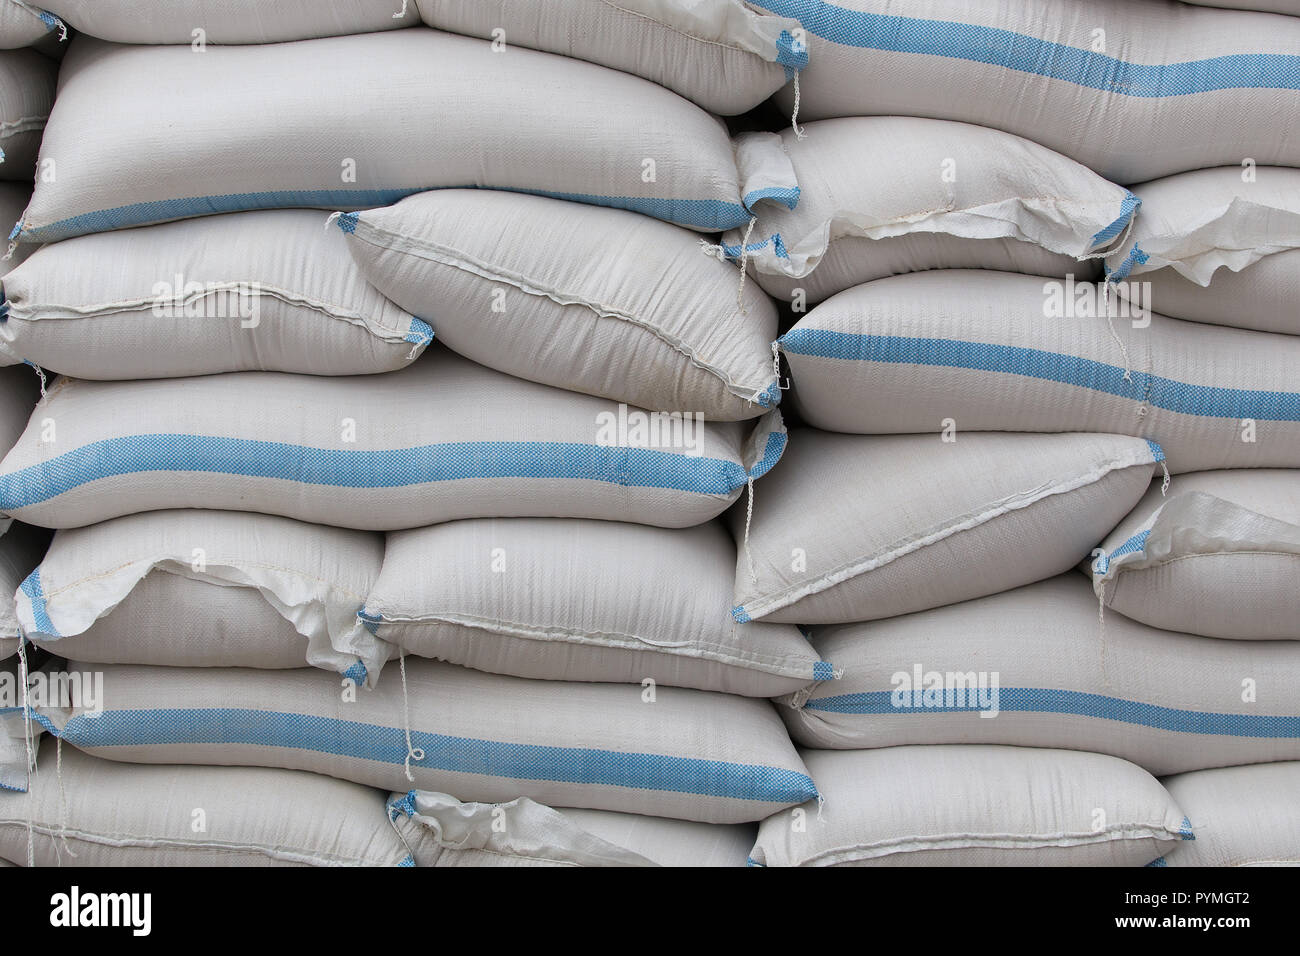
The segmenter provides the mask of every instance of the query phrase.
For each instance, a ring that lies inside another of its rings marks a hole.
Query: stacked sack
[[[7,278],[0,352],[51,376],[38,409],[0,467],[0,509],[56,533],[47,556],[15,589],[27,696],[7,724],[5,779],[31,792],[0,810],[0,856],[19,863],[553,864],[745,864],[757,821],[818,795],[770,700],[830,674],[794,625],[737,623],[729,615],[736,547],[719,517],[778,461],[786,444],[772,351],[778,310],[731,265],[700,253],[701,236],[746,224],[756,208],[797,203],[794,175],[776,134],[731,135],[717,116],[761,104],[806,62],[787,21],[730,4],[639,3],[630,11],[595,3],[501,4],[342,5],[152,4],[126,1],[54,4],[74,31],[40,158],[58,165],[17,218],[16,243],[45,243]]]
[[[763,0],[754,6],[801,19],[811,54],[799,97],[777,96],[799,116],[783,138],[802,191],[795,210],[759,210],[755,227],[727,233],[718,248],[795,313],[779,342],[794,384],[790,451],[762,486],[751,516],[735,516],[749,543],[737,564],[736,620],[799,623],[838,678],[792,693],[778,703],[824,802],[765,820],[752,859],[760,865],[1235,864],[1300,859],[1294,796],[1300,757],[1300,648],[1294,589],[1300,533],[1300,330],[1294,310],[1298,141],[1276,118],[1300,107],[1300,18],[1153,2],[924,2]]]

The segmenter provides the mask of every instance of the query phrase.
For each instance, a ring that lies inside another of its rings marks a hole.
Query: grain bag
[[[762,15],[737,0],[620,0],[618,4],[597,0],[415,0],[424,22],[439,29],[492,40],[494,49],[505,52],[514,45],[565,55],[641,76],[669,88],[716,115],[735,115],[757,107],[807,63],[807,49],[793,37],[800,25],[796,20]]]
[[[323,230],[325,215],[305,210],[267,210],[211,217],[76,238],[46,246],[3,279],[6,320],[0,327],[0,355],[64,374],[93,379],[157,378],[249,370],[287,371],[321,375],[346,375],[388,371],[408,365],[433,338],[428,324],[388,301],[363,278],[337,234]]]
[[[411,196],[392,206],[336,218],[361,274],[387,297],[430,322],[445,345],[475,361],[516,376],[656,410],[700,411],[711,421],[756,417],[781,399],[770,350],[777,333],[777,310],[758,288],[746,287],[742,306],[737,304],[738,277],[735,268],[701,255],[697,234],[630,212],[513,193],[482,190],[440,190]]]
[[[729,614],[736,549],[726,530],[716,521],[685,529],[662,529],[616,522],[573,519],[518,518],[457,521],[389,535],[382,569],[358,622],[377,636],[412,653],[491,672],[540,679],[668,684],[756,697],[774,697],[831,676],[793,624],[737,623]]]
[[[522,680],[414,658],[405,660],[406,693],[399,673],[391,673],[373,690],[360,692],[315,669],[275,671],[70,664],[72,672],[103,671],[103,711],[95,716],[83,707],[42,708],[41,724],[86,753],[125,762],[266,766],[312,771],[390,790],[411,787],[449,793],[471,802],[500,802],[526,796],[541,803],[622,811],[717,823],[748,822],[816,797],[816,791],[770,702],[661,686],[650,704],[640,686]]]
[[[879,280],[837,295],[810,312],[779,341],[796,384],[795,405],[809,423],[823,429],[862,433],[899,433],[983,431],[1088,431],[1143,436],[1162,445],[1171,472],[1253,467],[1300,467],[1300,338],[1215,327],[1169,319],[1102,292],[1098,285],[989,272],[938,271]]]
[[[751,863],[766,866],[1142,866],[1193,837],[1187,818],[1159,782],[1137,767],[1108,756],[1064,751],[985,746],[943,747],[899,747],[856,753],[807,750],[801,753],[823,790],[824,809],[812,804],[776,814],[761,823]]]
[[[882,621],[814,630],[814,645],[843,675],[841,679],[786,698],[778,706],[796,742],[809,747],[851,749],[921,744],[992,744],[1094,751],[1129,760],[1157,775],[1228,765],[1300,759],[1300,642],[1229,642],[1162,631],[1113,614],[1099,624],[1096,600],[1076,574],[1070,574],[979,600]]]
[[[420,23],[414,4],[393,0],[277,0],[273,4],[252,0],[128,0],[41,0],[42,6],[57,14],[80,33],[121,43],[142,44],[180,44],[200,52],[208,44],[260,44],[383,31]]]
[[[187,47],[129,47],[78,37],[62,65],[58,104],[42,142],[43,155],[58,158],[59,179],[40,182],[15,237],[20,241],[51,241],[91,232],[245,209],[298,206],[356,209],[390,204],[407,195],[435,187],[485,187],[537,193],[639,212],[705,232],[747,223],[752,205],[774,196],[792,204],[798,196],[777,136],[751,137],[750,156],[737,157],[723,123],[667,90],[630,75],[559,56],[519,49],[500,57],[478,40],[422,28],[266,46],[214,47],[197,56]],[[134,171],[126,178],[104,155],[120,156]],[[738,159],[763,188],[742,182]],[[774,174],[786,177],[774,193],[768,184]]]
[[[1096,593],[1106,605],[1133,619],[1158,627],[1211,637],[1248,639],[1300,639],[1300,486],[1300,470],[1209,471],[1180,477],[1166,499],[1156,485],[1105,539],[1088,567]]]
[[[38,866],[410,866],[405,843],[384,820],[384,797],[379,791],[315,774],[267,768],[134,766],[93,758],[68,747],[57,760],[53,738],[41,744],[39,769],[32,777],[31,797],[0,793],[0,856],[19,864],[27,863],[31,822],[31,861]]]
[[[26,47],[46,38],[48,34],[60,26],[58,19],[42,9],[23,0],[3,0],[0,4],[0,49],[12,49]]]
[[[15,594],[18,620],[31,641],[61,656],[97,663],[147,664],[198,667],[302,667],[305,661],[372,686],[390,651],[367,630],[354,628],[355,615],[377,578],[383,557],[383,540],[379,534],[314,525],[274,516],[230,511],[177,510],[127,516],[56,534],[48,553]]]
[[[1300,141],[1279,118],[1294,115],[1300,106],[1300,20],[1199,8],[1158,0],[918,0],[902,6],[892,0],[754,0],[758,9],[799,19],[806,30],[811,65],[801,75],[800,117],[811,120],[852,115],[909,115],[958,120],[1019,134],[1085,164],[1116,183],[1132,184],[1191,169],[1237,163],[1248,155],[1262,165],[1300,165]],[[793,106],[792,90],[777,97],[787,110]]]
[[[1256,168],[1252,164],[1182,173],[1135,187],[1143,202],[1143,210],[1126,242],[1107,257],[1108,278],[1120,295],[1128,298],[1136,288],[1163,314],[1182,319],[1266,331],[1300,334],[1300,313],[1295,305],[1300,295],[1300,170],[1274,167]]]
[[[0,50],[0,179],[30,182],[36,172],[37,154],[42,142],[42,133],[53,104],[58,63],[32,50]]]
[[[20,218],[30,199],[31,193],[30,186],[24,183],[0,182],[0,223],[16,222]],[[13,254],[8,260],[0,259],[0,279],[4,278],[7,274],[23,262],[38,246],[16,246]],[[0,353],[0,365],[12,364],[12,360]]]
[[[22,438],[0,467],[0,509],[41,526],[76,527],[135,512],[173,508],[252,510],[341,527],[388,531],[468,517],[503,516],[591,517],[683,528],[715,517],[781,457],[786,434],[775,409],[755,426],[649,413],[604,400],[511,378],[441,350],[404,370],[380,376],[323,377],[254,372],[171,380],[102,383],[62,379],[52,386]]]
[[[1300,803],[1295,799],[1300,790],[1300,762],[1283,762],[1247,767],[1222,768],[1177,775],[1161,781],[1172,796],[1194,820],[1195,842],[1181,844],[1154,864],[1161,866],[1300,866]]]
[[[50,541],[50,533],[46,530],[19,523],[10,527],[0,539],[0,659],[7,658],[16,653],[21,639],[20,622],[16,612],[15,594],[22,583],[40,562]]]
[[[1144,493],[1162,453],[1148,441],[1112,435],[1070,434],[1043,436],[1012,434],[963,435],[954,443],[935,436],[842,436],[800,428],[792,437],[790,459],[758,488],[748,531],[743,509],[731,512],[736,540],[747,541],[737,561],[734,617],[741,621],[762,619],[807,624],[872,620],[965,600],[1045,578],[1075,566]]]
[[[1092,274],[1098,270],[1101,252],[1125,232],[1139,204],[1134,196],[1073,161],[1020,137],[976,126],[912,117],[837,118],[809,124],[801,141],[791,129],[780,137],[801,188],[801,202],[792,210],[765,205],[743,249],[746,262],[754,268],[756,281],[773,296],[791,301],[801,287],[807,301],[816,302],[852,286],[895,273],[958,267],[997,269],[1040,275]],[[722,251],[731,258],[741,258],[745,229],[736,229],[723,236]]]
[[[522,797],[503,804],[463,803],[446,794],[423,791],[391,794],[387,805],[391,821],[410,849],[416,866],[464,867],[469,866],[519,867],[524,866],[744,866],[756,834],[756,826],[743,824],[717,825],[591,809],[553,809]]]

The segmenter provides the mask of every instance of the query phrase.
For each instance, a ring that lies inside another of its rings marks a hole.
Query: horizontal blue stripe
[[[481,187],[448,185],[404,188],[369,189],[288,190],[178,198],[132,204],[76,215],[44,226],[20,229],[18,236],[21,242],[51,242],[80,235],[178,219],[266,208],[314,208],[375,207],[389,205],[416,193],[445,188],[468,189]],[[740,227],[748,223],[751,214],[741,203],[712,199],[674,199],[654,197],[607,196],[500,187],[491,187],[499,191],[516,192],[633,211],[655,218],[710,232]]]
[[[1300,421],[1300,393],[1222,388],[1190,384],[1130,369],[1128,380],[1122,368],[1082,357],[1036,349],[948,339],[866,335],[809,328],[794,328],[780,339],[783,352],[836,359],[947,367],[1011,374],[1081,387],[1126,398],[1182,414],[1210,417],[1267,421]]]
[[[1127,192],[1125,198],[1122,202],[1120,213],[1115,220],[1092,237],[1089,248],[1094,248],[1105,244],[1116,238],[1127,227],[1133,216],[1141,204],[1141,200],[1131,192]]]
[[[645,753],[522,744],[437,734],[411,729],[411,747],[425,750],[425,759],[411,763],[421,768],[504,778],[604,785],[786,804],[805,802],[818,794],[809,776],[791,769]],[[408,753],[404,729],[319,716],[251,709],[200,708],[105,711],[92,719],[78,714],[62,730],[63,739],[80,748],[175,745],[237,745],[304,750],[403,766]]]
[[[60,636],[48,615],[47,602],[42,589],[40,574],[40,568],[38,565],[20,585],[20,591],[29,598],[36,630],[41,635],[56,638]]]
[[[761,189],[754,190],[744,195],[743,200],[745,207],[752,211],[755,204],[763,199],[770,199],[780,203],[792,210],[796,208],[800,195],[800,189],[796,187],[766,187]]]
[[[1067,690],[1036,688],[1001,688],[998,692],[998,707],[1001,712],[1045,713],[1092,717],[1182,733],[1255,738],[1291,739],[1300,737],[1300,716],[1279,716],[1206,712],[1171,708],[1109,696]],[[891,690],[840,695],[809,700],[806,709],[832,713],[870,715],[906,715],[975,712],[985,709],[978,706],[894,706]]]
[[[490,478],[554,478],[592,480],[625,486],[665,488],[709,495],[726,495],[746,485],[748,476],[742,466],[734,462],[649,449],[556,442],[459,442],[374,451],[326,449],[275,442],[184,434],[148,434],[102,440],[0,477],[0,511],[10,512],[51,499],[102,478],[159,471],[213,473],[235,476],[266,477],[310,485],[352,488],[389,488],[452,480]],[[773,434],[768,437],[769,454],[778,458],[786,436]],[[772,465],[766,458],[753,470],[755,478]]]
[[[1105,575],[1108,571],[1110,562],[1115,558],[1128,553],[1139,552],[1144,549],[1145,543],[1151,533],[1151,529],[1147,529],[1132,536],[1113,551],[1108,554],[1103,553],[1093,563],[1093,572],[1098,575]]]
[[[1224,89],[1300,89],[1300,56],[1287,54],[1240,53],[1204,59],[1161,64],[1138,63],[1000,28],[965,23],[854,11],[819,0],[755,0],[756,5],[777,14],[798,19],[809,32],[838,45],[867,49],[946,57],[996,66],[1073,83],[1078,86],[1121,95],[1143,98],[1179,96]]]

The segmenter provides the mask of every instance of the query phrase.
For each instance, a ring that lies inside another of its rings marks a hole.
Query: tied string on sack
[[[1116,330],[1110,308],[1110,290],[1113,283],[1111,277],[1107,275],[1102,284],[1103,306],[1109,332],[1119,349],[1123,360],[1123,379],[1132,382],[1129,354],[1126,346]],[[1137,216],[1133,213],[1121,234],[1110,244],[1109,249],[1077,256],[1075,261],[1084,262],[1099,258],[1103,258],[1116,248],[1122,248],[1133,226]]]
[[[407,752],[404,765],[405,775],[409,782],[415,782],[410,767],[412,760],[419,762],[424,760],[426,755],[423,749],[413,747],[410,717],[409,712],[409,701],[404,648],[399,644],[399,663],[402,686],[403,710],[403,719]]]
[[[793,87],[793,101],[791,121],[793,130],[797,140],[804,140],[807,134],[804,129],[799,126],[798,121],[798,116],[800,108],[801,98],[799,71],[795,69],[792,81]]]
[[[19,680],[21,688],[21,705],[26,762],[25,768],[27,793],[26,797],[27,809],[26,829],[27,833],[26,862],[27,868],[34,868],[34,797],[32,783],[32,773],[35,763],[35,757],[32,738],[28,663],[25,646],[25,636],[20,630],[18,642],[18,654]]]
[[[407,15],[409,0],[403,0],[401,9],[399,12],[392,15],[392,19],[402,19]]]
[[[748,246],[751,235],[757,221],[757,217],[751,217],[747,225],[741,241],[739,258],[740,278],[738,286],[736,301],[738,309],[742,315],[749,315],[748,311],[744,304],[744,293],[749,252]],[[723,244],[712,244],[701,238],[699,242],[702,250],[705,254],[725,262],[728,258]]]

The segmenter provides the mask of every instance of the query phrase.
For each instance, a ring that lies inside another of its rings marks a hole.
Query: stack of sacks
[[[68,673],[53,695],[28,703],[34,726],[81,753],[64,767],[64,788],[169,794],[110,834],[104,807],[84,795],[61,807],[42,745],[34,842],[8,826],[25,811],[0,807],[0,857],[48,863],[71,851],[99,862],[452,862],[473,819],[480,861],[744,863],[758,820],[818,796],[770,700],[832,675],[793,624],[740,624],[729,615],[736,547],[719,517],[779,460],[786,443],[773,358],[777,308],[731,265],[700,253],[701,234],[739,227],[761,208],[798,202],[794,173],[775,133],[731,137],[715,115],[760,104],[805,62],[786,20],[727,5],[551,3],[571,24],[558,32],[528,4],[496,4],[504,40],[482,29],[475,5],[419,4],[424,19],[467,36],[393,22],[388,0],[323,13],[316,4],[287,4],[253,18],[245,4],[66,3],[55,11],[76,29],[41,156],[58,156],[59,178],[40,183],[14,238],[46,244],[7,277],[0,354],[58,374],[0,469],[0,510],[56,532],[48,555],[15,591],[22,632]],[[252,791],[256,802],[223,808],[224,831],[195,839],[166,815],[200,785]],[[266,794],[299,788],[306,775],[315,801],[337,806],[309,831]],[[377,794],[379,825],[400,835],[400,853],[359,817]],[[570,50],[564,37],[588,33],[601,41]],[[101,156],[134,157],[129,178]],[[146,115],[161,112],[176,121],[163,133]]]
[[[732,513],[748,544],[737,561],[736,620],[798,622],[838,679],[786,695],[781,710],[825,801],[765,821],[752,857],[760,865],[1179,862],[1205,818],[1226,818],[1221,787],[1161,786],[1152,775],[1184,780],[1215,767],[1262,763],[1260,807],[1282,807],[1285,762],[1300,759],[1300,665],[1294,585],[1300,536],[1300,355],[1291,251],[1296,249],[1298,140],[1269,118],[1300,108],[1300,19],[1155,2],[925,2],[900,12],[883,0],[760,0],[755,7],[802,20],[811,52],[797,108],[807,123],[782,135],[803,194],[795,210],[759,210],[754,228],[728,231],[719,248],[796,313],[778,345],[789,363],[799,427],[749,515]],[[1242,846],[1228,833],[1196,859],[1253,859],[1260,840],[1241,827]],[[1071,569],[1079,565],[1095,577],[1095,596]],[[1300,859],[1294,840],[1270,859]],[[1098,599],[1135,620],[1098,614]]]

